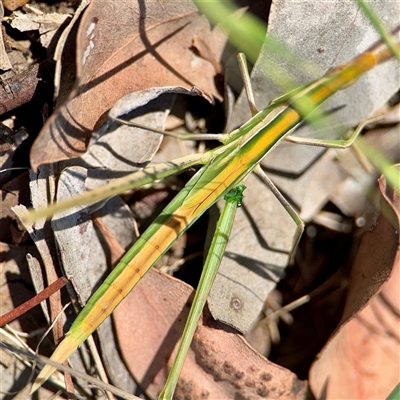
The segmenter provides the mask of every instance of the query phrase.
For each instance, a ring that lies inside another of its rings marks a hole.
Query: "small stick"
[[[67,284],[68,280],[64,277],[60,277],[54,282],[35,296],[6,314],[0,316],[0,326],[4,326],[4,325],[9,323],[39,304],[58,291]]]

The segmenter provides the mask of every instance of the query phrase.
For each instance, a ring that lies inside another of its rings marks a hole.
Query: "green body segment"
[[[187,168],[207,162],[207,156],[198,153],[197,155],[185,156],[170,162],[162,163],[150,166],[140,171],[135,172],[122,178],[117,179],[109,184],[87,192],[79,196],[80,200],[79,205],[87,204],[88,205],[113,197],[126,191],[152,183],[156,180],[160,180],[168,177],[181,171],[183,166]],[[49,218],[58,212],[71,208],[76,206],[76,198],[66,200],[52,204],[45,208],[28,212],[23,219],[26,224],[30,224],[41,218]]]
[[[159,400],[168,400],[172,398],[180,374],[182,369],[199,320],[211,288],[214,281],[220,264],[228,242],[233,225],[237,207],[241,206],[245,187],[244,185],[239,185],[227,193],[224,197],[225,204],[217,224],[214,236],[210,246],[200,279],[186,323],[180,344],[172,367],[169,373],[167,381],[163,390],[159,396]]]
[[[53,354],[53,360],[63,362],[104,320],[133,288],[141,278],[170,247],[176,239],[212,205],[244,180],[258,164],[274,147],[294,130],[310,110],[310,108],[304,109],[303,104],[310,104],[315,108],[340,89],[349,85],[361,75],[372,68],[378,63],[390,57],[390,53],[382,52],[378,54],[365,53],[343,67],[332,70],[324,77],[296,93],[289,104],[274,104],[258,113],[240,128],[233,132],[228,141],[219,148],[208,152],[208,163],[201,168],[177,196],[156,219],[127,253],[98,290],[93,295],[72,326],[69,333]],[[47,365],[40,374],[32,389],[34,392],[56,369]]]
[[[186,186],[177,196],[163,211],[126,254],[100,287],[89,300],[86,306],[79,315],[70,329],[69,336],[79,338],[82,343],[112,311],[133,288],[142,277],[171,246],[176,239],[189,227],[212,205],[238,184],[250,173],[265,154],[266,144],[261,142],[259,134],[264,135],[264,140],[271,147],[282,138],[274,132],[288,126],[292,127],[300,121],[299,115],[291,108],[282,108],[282,112],[276,116],[276,121],[271,122],[270,130],[265,130],[262,120],[257,127],[254,146],[251,142],[245,144],[245,148],[249,147],[252,151],[241,149],[240,144],[235,148],[221,154],[199,170]]]

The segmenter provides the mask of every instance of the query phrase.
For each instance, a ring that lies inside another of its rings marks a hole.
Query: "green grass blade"
[[[376,168],[381,171],[385,178],[389,186],[398,192],[400,192],[400,170],[392,166],[394,163],[381,153],[373,146],[368,143],[362,138],[357,138],[356,143],[359,148],[367,157]]]
[[[363,0],[354,0],[364,13],[381,37],[396,58],[400,61],[400,52],[399,48],[394,40],[392,35],[388,31],[382,23],[380,19],[370,6]]]
[[[399,400],[400,398],[400,383],[398,383],[396,387],[394,389],[389,395],[386,399],[387,400]]]

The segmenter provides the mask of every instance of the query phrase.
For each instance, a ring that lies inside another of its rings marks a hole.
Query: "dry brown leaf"
[[[18,226],[18,223],[14,213],[13,213],[10,208],[18,204],[29,204],[29,194],[28,185],[29,179],[28,172],[24,172],[8,182],[1,188],[0,211],[1,209],[0,220],[0,242],[3,242],[11,244],[20,244],[27,240],[27,235],[23,228]]]
[[[399,195],[387,188],[381,179],[380,186],[383,198],[382,205],[385,215],[381,215],[374,230],[364,234],[350,277],[348,296],[340,327],[333,338],[322,351],[310,371],[310,386],[316,398],[337,399],[378,399],[386,398],[398,382],[400,374],[400,320],[399,299],[400,265],[399,238],[398,231],[400,207]]]
[[[0,30],[0,68],[5,71],[11,69],[12,67],[11,63],[9,59],[4,45],[3,32],[4,31]],[[0,3],[0,16],[3,20],[4,14],[3,3]]]
[[[65,22],[68,18],[72,18],[68,14],[52,13],[43,14],[29,13],[23,13],[20,11],[16,11],[12,16],[10,25],[14,28],[22,32],[31,31],[37,31],[40,36],[40,42],[44,47],[49,48],[54,37],[57,33],[57,31]]]
[[[213,82],[215,71],[210,63],[198,57],[190,50],[193,37],[197,36],[210,43],[217,43],[221,50],[220,41],[211,39],[208,21],[198,13],[196,7],[190,2],[149,1],[138,3],[132,0],[124,2],[105,2],[94,0],[87,8],[82,18],[77,38],[77,81],[68,99],[47,122],[31,150],[31,163],[34,170],[41,164],[80,156],[86,150],[93,130],[101,126],[105,119],[106,113],[118,99],[129,93],[153,87],[179,85],[189,88],[196,86],[209,97],[219,97]]]
[[[4,7],[11,11],[12,11],[20,7],[21,7],[29,2],[29,0],[3,0],[2,2],[4,5]]]
[[[270,362],[253,350],[235,330],[213,320],[207,309],[198,327],[175,394],[175,399],[231,399],[235,398],[248,399],[298,399],[303,398],[306,386],[291,372]],[[157,397],[165,382],[167,371],[170,367],[175,353],[171,354],[182,333],[192,299],[193,291],[188,285],[154,270],[150,271],[113,313],[118,337],[123,356],[134,376],[151,396]]]

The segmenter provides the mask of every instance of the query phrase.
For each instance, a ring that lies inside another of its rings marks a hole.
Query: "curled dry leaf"
[[[107,112],[119,98],[129,93],[153,87],[179,85],[189,88],[196,86],[210,98],[219,96],[213,82],[215,72],[211,64],[195,55],[190,49],[192,45],[192,38],[197,35],[209,43],[217,43],[221,49],[221,40],[213,40],[207,20],[197,12],[196,7],[189,1],[182,2],[154,1],[138,2],[131,0],[124,2],[104,2],[95,0],[90,3],[82,18],[77,37],[77,80],[71,93],[67,100],[47,122],[31,150],[31,163],[34,170],[42,164],[80,156],[86,151],[93,130],[102,125]]]
[[[400,280],[399,224],[400,208],[399,194],[387,187],[381,178],[380,187],[382,198],[381,210],[385,210],[379,218],[374,229],[365,233],[355,260],[349,282],[348,295],[340,327],[332,339],[322,351],[310,371],[309,380],[311,388],[316,398],[336,399],[343,398],[371,399],[386,398],[398,382],[400,371],[400,336],[399,284]]]
[[[235,398],[250,399],[300,399],[304,397],[306,385],[291,372],[268,361],[249,346],[241,335],[233,329],[213,320],[208,310],[205,310],[198,327],[175,393],[174,399],[190,398],[195,399],[231,399]],[[130,293],[113,314],[122,354],[133,375],[150,396],[157,397],[165,382],[167,373],[175,356],[174,350],[182,333],[192,300],[193,291],[188,285],[151,269],[134,290]]]

